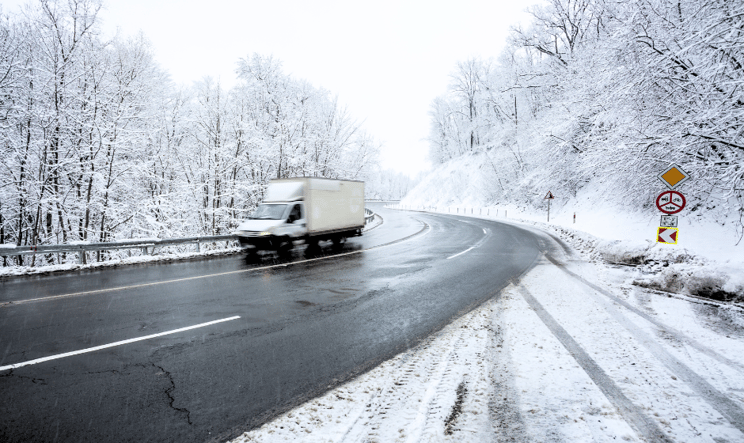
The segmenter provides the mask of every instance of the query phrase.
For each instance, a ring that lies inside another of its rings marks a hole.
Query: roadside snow
[[[722,442],[744,441],[744,309],[731,305],[662,293],[633,284],[644,273],[641,269],[608,265],[602,255],[631,253],[615,242],[606,242],[578,230],[546,227],[580,249],[580,255],[550,252],[561,268],[545,258],[520,281],[506,288],[500,297],[463,316],[419,346],[240,437],[232,442],[485,442],[489,441],[540,442],[671,441]],[[674,254],[655,257],[674,261]],[[686,266],[694,266],[695,261],[685,260]]]
[[[125,265],[184,260],[205,257],[210,257],[233,254],[240,252],[240,249],[236,247],[229,247],[221,249],[209,250],[205,250],[201,252],[168,252],[175,247],[166,246],[158,250],[154,255],[135,255],[130,257],[120,258],[113,258],[109,260],[101,262],[94,262],[82,265],[75,263],[67,263],[56,265],[32,267],[30,266],[16,266],[0,267],[0,278],[12,276],[44,274],[67,271],[98,269],[105,268],[116,267]],[[88,258],[92,257],[94,253],[89,253]]]

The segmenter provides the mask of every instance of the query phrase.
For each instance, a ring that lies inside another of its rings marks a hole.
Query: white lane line
[[[447,258],[448,260],[456,257],[466,253],[475,248],[477,246],[472,246],[474,247],[471,247],[466,250],[451,256]]]
[[[213,321],[212,321],[191,326],[141,337],[124,340],[112,343],[60,354],[50,356],[28,361],[0,367],[0,371],[18,368],[23,366],[32,365],[48,361],[76,355],[92,352],[104,349],[163,336],[212,325],[233,320],[239,319],[240,315]]]
[[[456,254],[449,257],[447,257],[447,260],[457,257],[466,253],[473,249],[474,249],[482,245],[485,240],[488,236],[488,232],[484,227],[483,231],[486,236],[480,240],[477,244],[471,247],[466,250]]]

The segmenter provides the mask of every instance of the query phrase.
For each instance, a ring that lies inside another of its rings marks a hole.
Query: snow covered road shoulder
[[[498,297],[457,320],[424,343],[344,385],[235,440],[239,442],[313,441],[322,442],[467,442],[507,441],[520,442],[690,441],[715,443],[744,441],[744,316],[739,309],[669,297],[631,284],[633,270],[546,255],[520,282],[514,282]]]
[[[573,264],[573,275],[546,260],[524,278],[518,291],[508,291],[505,295],[504,326],[513,338],[509,341],[515,353],[527,354],[531,341],[534,347],[547,350],[534,355],[537,362],[515,358],[516,378],[525,382],[521,387],[523,407],[542,409],[546,420],[542,425],[528,427],[534,431],[531,441],[556,441],[546,432],[552,426],[560,441],[608,441],[620,438],[627,441],[739,441],[743,440],[741,388],[744,384],[744,374],[741,369],[742,344],[740,339],[721,343],[721,338],[693,322],[682,332],[667,325],[683,314],[696,318],[695,306],[685,301],[666,298],[659,300],[664,307],[658,311],[653,308],[660,297],[648,298],[640,289],[609,284],[601,292],[583,282],[587,275],[602,280],[603,269],[587,264]],[[575,347],[567,346],[545,320],[526,313],[538,311],[531,297],[553,318],[573,341]],[[608,295],[614,296],[646,314],[653,322],[611,299]],[[583,352],[595,365],[585,364]],[[543,371],[540,377],[534,374],[537,368]],[[552,360],[555,364],[544,364],[543,360]]]

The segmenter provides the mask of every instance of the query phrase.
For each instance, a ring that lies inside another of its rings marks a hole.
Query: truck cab
[[[240,243],[243,248],[253,248],[257,250],[278,250],[284,248],[291,248],[293,241],[305,237],[307,223],[304,217],[304,206],[302,202],[273,202],[260,204],[253,213],[246,218],[238,227],[238,235]]]

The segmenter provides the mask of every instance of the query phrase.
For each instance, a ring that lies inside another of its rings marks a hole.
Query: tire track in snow
[[[440,438],[444,433],[445,420],[455,400],[457,387],[464,380],[459,371],[453,369],[453,364],[458,360],[457,349],[463,346],[469,331],[464,327],[455,335],[447,338],[446,352],[434,355],[430,352],[422,352],[421,348],[410,350],[410,354],[400,366],[399,376],[392,379],[381,388],[378,394],[373,394],[368,405],[357,417],[339,442],[381,441],[403,441],[411,443]],[[387,425],[388,419],[393,416],[404,417],[404,421],[409,424],[403,429],[390,429]],[[426,343],[424,350],[432,345]]]
[[[744,410],[735,402],[718,390],[698,374],[663,348],[660,344],[630,321],[626,316],[610,303],[609,299],[631,309],[634,313],[638,310],[606,290],[588,281],[569,270],[550,256],[546,256],[549,260],[565,273],[593,290],[594,297],[614,319],[636,338],[654,357],[686,383],[689,387],[701,397],[741,432],[744,433]],[[681,341],[688,342],[693,341],[681,333],[673,330],[646,315],[641,317],[648,319],[653,324],[676,336]],[[725,360],[729,360],[719,355],[712,350],[707,351]],[[739,365],[733,362],[737,370]],[[707,349],[703,345],[697,344],[704,349]],[[605,297],[597,295],[597,293],[604,295]]]
[[[594,290],[604,295],[660,329],[664,332],[674,336],[676,339],[689,345],[693,348],[707,356],[716,360],[744,374],[744,365],[730,359],[705,346],[682,332],[664,324],[629,303],[606,290],[588,281],[579,275],[567,269],[564,264],[560,263],[554,258],[546,254],[546,258],[559,268],[565,273]]]
[[[606,397],[615,407],[629,425],[640,435],[649,442],[657,442],[672,443],[672,441],[653,420],[643,413],[641,409],[625,396],[621,390],[607,374],[548,312],[544,308],[524,286],[519,284],[518,288],[523,297],[545,325],[567,350]]]

